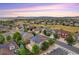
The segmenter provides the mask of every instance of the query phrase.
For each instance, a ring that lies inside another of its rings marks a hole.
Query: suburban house
[[[52,29],[48,29],[47,27],[46,31],[50,33],[52,33]]]
[[[39,27],[37,27],[33,29],[33,32],[37,33],[37,34],[43,31],[43,28]]]
[[[41,44],[46,40],[48,40],[48,37],[42,34],[37,34],[39,35],[34,36],[30,39],[30,43],[25,46],[28,48],[31,52],[32,50],[32,46],[36,44],[41,48]]]
[[[18,24],[20,25],[17,25],[18,30],[20,31],[24,31],[24,27],[23,24]]]
[[[56,25],[56,21],[53,21],[52,24],[55,25]]]
[[[75,26],[79,26],[79,22],[75,22],[74,25]]]
[[[61,23],[67,26],[69,25],[69,22],[63,21],[65,22]]]
[[[11,42],[4,44],[0,44],[0,55],[12,55],[17,54],[17,51],[15,51],[19,48],[15,41],[11,41]]]
[[[9,28],[8,26],[0,25],[0,31],[2,32],[6,32],[10,29]]]
[[[79,33],[75,33],[74,37],[78,42],[79,40]]]
[[[56,34],[57,33],[59,37],[66,38],[68,36],[69,32],[64,30],[56,30]]]
[[[40,47],[42,43],[46,40],[48,40],[48,37],[42,34],[38,34],[38,35],[32,37],[32,39],[30,39],[30,44],[33,46],[35,44],[39,45]]]
[[[34,26],[30,25],[26,27],[29,28],[30,32],[31,31],[36,27]]]
[[[0,48],[0,55],[14,55],[14,53],[7,48]]]
[[[27,44],[31,41],[30,40],[33,36],[32,32],[23,32],[22,33],[21,32],[22,38],[25,44]]]
[[[74,25],[74,22],[72,21],[71,20],[69,25],[72,26]]]

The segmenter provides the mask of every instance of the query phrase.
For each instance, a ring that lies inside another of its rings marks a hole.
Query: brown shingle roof
[[[15,55],[14,50],[11,50],[9,49],[11,45],[14,45],[17,50],[19,48],[17,44],[15,43],[17,42],[12,41],[3,45],[0,45],[1,46],[0,49],[0,55],[14,55],[14,53]],[[2,46],[3,46],[3,47],[2,48]]]

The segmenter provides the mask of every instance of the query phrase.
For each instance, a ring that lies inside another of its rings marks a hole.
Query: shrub
[[[0,35],[0,44],[3,44],[5,40],[5,37],[2,35]]]
[[[54,38],[57,39],[59,38],[58,34],[54,33]]]
[[[28,32],[29,30],[30,29],[26,28],[25,27],[24,32]]]
[[[11,40],[11,36],[9,35],[10,36],[6,36],[7,41],[10,41]]]
[[[13,38],[19,45],[19,41],[22,40],[21,34],[18,32],[17,32],[13,34]]]
[[[39,46],[35,45],[32,47],[32,52],[33,54],[37,54],[41,51],[40,50]]]
[[[70,35],[65,39],[66,41],[69,45],[73,45],[76,41],[75,40],[72,36],[73,35],[68,34]]]
[[[50,45],[51,45],[55,43],[55,40],[53,39],[48,39],[49,46]]]
[[[18,54],[21,55],[30,55],[32,53],[26,48],[19,48],[18,50]]]
[[[45,29],[44,32],[43,30],[44,35],[49,36],[51,35],[51,33],[46,31]]]
[[[49,43],[46,41],[45,40],[42,44],[41,48],[42,50],[46,50],[49,46]]]
[[[36,33],[35,32],[31,33],[34,35],[32,36],[36,36]]]

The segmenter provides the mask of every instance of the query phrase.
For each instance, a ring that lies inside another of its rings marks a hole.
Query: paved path
[[[71,46],[70,46],[65,43],[58,41],[55,43],[63,47],[76,53],[79,54],[79,48],[78,48]]]

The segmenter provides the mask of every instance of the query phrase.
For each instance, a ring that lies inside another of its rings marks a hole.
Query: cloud
[[[72,4],[70,3],[70,4],[68,4],[66,3],[66,4],[61,4],[59,3],[59,4],[54,4],[54,5],[52,4],[52,5],[47,5],[46,6],[44,5],[44,6],[33,6],[33,7],[28,7],[28,8],[25,8],[23,7],[23,8],[15,8],[15,9],[10,9],[8,10],[7,8],[6,10],[0,10],[0,15],[7,16],[8,15],[8,16],[79,16],[79,11],[77,9],[79,9],[79,4]],[[76,9],[76,8],[78,8]]]
[[[49,11],[51,12],[48,11],[46,12],[16,12],[13,14],[20,16],[53,16],[57,17],[61,16],[59,17],[70,16],[79,16],[79,13],[75,12],[66,12],[60,11],[62,12],[58,11]]]
[[[5,11],[28,11],[39,10],[37,11],[42,10],[50,10],[63,9],[67,9],[73,7],[71,8],[78,7],[79,7],[79,6],[76,5],[78,4],[69,4],[65,3],[67,4],[53,4],[55,5],[51,4],[53,5],[40,6],[36,6],[24,8],[25,7],[21,8],[23,7],[19,8],[11,9]]]

